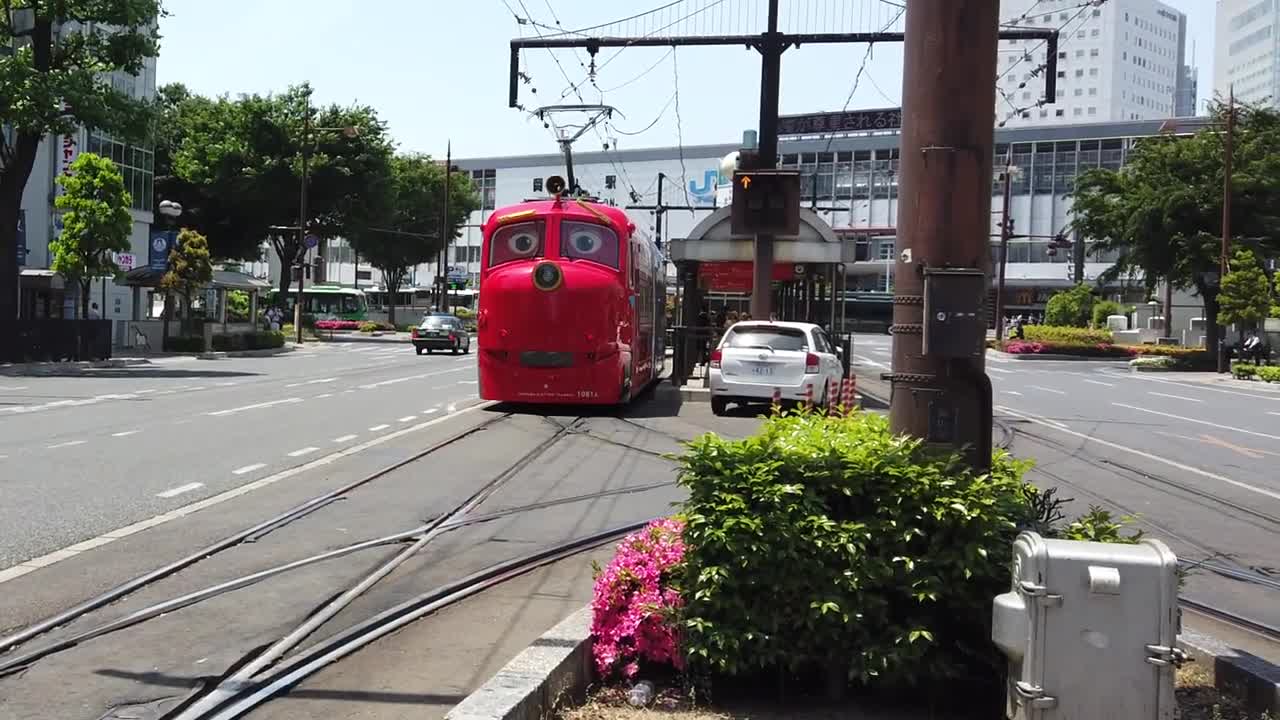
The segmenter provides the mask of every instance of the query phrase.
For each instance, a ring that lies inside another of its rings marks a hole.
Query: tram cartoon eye
[[[490,267],[510,262],[542,256],[544,234],[542,222],[528,222],[503,227],[497,230],[492,237],[490,247]]]
[[[561,236],[562,254],[568,258],[587,260],[605,265],[615,269],[619,268],[619,243],[616,233],[610,228],[592,223],[578,222],[563,222],[561,228]]]

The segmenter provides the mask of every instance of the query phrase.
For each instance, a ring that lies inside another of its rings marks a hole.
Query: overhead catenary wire
[[[855,96],[868,64],[873,55],[875,43],[869,43],[857,71],[851,88],[841,109],[841,113],[847,112]],[[896,15],[882,27],[882,32],[892,27],[905,12],[905,7],[902,7]],[[835,137],[834,133],[829,135],[823,154],[829,153]]]
[[[678,62],[678,55],[673,47],[672,60],[674,91],[674,102],[676,121],[678,153],[681,169],[681,184],[686,206],[692,208],[692,204],[689,198],[687,170],[684,152],[683,142],[682,121],[680,107],[680,82]],[[688,211],[693,215],[693,210]]]
[[[1023,106],[1016,105],[1005,90],[999,85],[999,81],[1026,61],[1030,60],[1034,53],[1045,47],[1048,41],[1044,40],[1034,48],[1022,51],[1022,56],[996,75],[996,90],[1004,101],[1011,109],[1004,118],[997,123],[997,127],[1004,127],[1008,120],[1018,117],[1023,113],[1049,103],[1051,99],[1047,97],[1041,97],[1036,102]],[[1067,26],[1079,20],[1076,29],[1083,26],[1089,19],[1085,12],[1103,5],[1108,0],[1086,0],[1079,4],[1059,9],[1060,13],[1075,9],[1076,13],[1062,23],[1057,29],[1059,35],[1066,31],[1068,36],[1059,45],[1059,49],[1071,40]],[[1031,77],[1038,77],[1040,73],[1045,72],[1048,66],[1047,57],[1027,74]],[[1018,90],[1027,86],[1027,77],[1018,86]],[[1029,11],[1020,17],[1024,18],[1030,15]]]

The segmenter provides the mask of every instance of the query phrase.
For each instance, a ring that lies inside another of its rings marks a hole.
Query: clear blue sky
[[[318,102],[365,103],[376,106],[403,150],[442,156],[450,138],[457,158],[556,151],[551,134],[537,121],[507,106],[508,40],[536,32],[517,23],[509,10],[552,26],[557,16],[567,28],[581,28],[646,11],[673,2],[667,0],[292,0],[167,0],[158,77],[159,83],[182,82],[201,94],[268,93],[308,80],[314,85]],[[597,73],[596,87],[605,90],[604,100],[626,116],[614,119],[619,149],[701,143],[735,142],[743,129],[755,127],[758,110],[759,59],[756,52],[738,48],[687,48],[672,56],[667,48],[628,48]],[[840,109],[847,99],[867,46],[802,47],[784,55],[781,109],[784,114]],[[878,0],[783,0],[784,25],[797,29],[873,30],[896,10]],[[901,49],[896,44],[877,45],[850,108],[897,106],[901,95]],[[525,69],[533,81],[521,89],[525,105],[579,102],[575,96],[560,97],[569,84],[549,52],[529,53]],[[1198,46],[1201,99],[1210,93],[1214,5],[1210,0],[1165,0],[1188,15],[1188,27]],[[742,17],[763,17],[765,0],[719,0],[719,5],[699,16],[721,25],[709,29],[725,32],[759,31]],[[577,82],[584,76],[585,52],[556,52],[564,71]],[[666,11],[675,20],[718,0],[687,0]],[[618,33],[642,34],[668,21],[654,17],[618,28]],[[599,102],[600,93],[588,84],[581,89],[587,102]],[[588,133],[578,149],[595,149],[600,139]],[[679,122],[672,101],[678,73]],[[622,134],[641,130],[657,119],[651,129],[635,137]],[[614,52],[602,49],[598,63]]]

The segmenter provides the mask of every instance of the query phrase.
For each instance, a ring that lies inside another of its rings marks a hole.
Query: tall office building
[[[1158,0],[1114,0],[1085,4],[1075,0],[1003,0],[1001,17],[1004,27],[1054,28],[1061,31],[1057,55],[1057,88],[1054,104],[1036,104],[1043,96],[1047,57],[1046,43],[1038,40],[1001,40],[997,74],[996,121],[1004,126],[1017,126],[1152,119],[1194,113],[1194,77],[1186,62],[1186,16]]]
[[[1225,98],[1229,89],[1233,89],[1237,99],[1251,103],[1263,103],[1275,106],[1280,95],[1280,55],[1277,50],[1277,44],[1280,40],[1280,4],[1275,0],[1219,0],[1216,9],[1214,91]]]

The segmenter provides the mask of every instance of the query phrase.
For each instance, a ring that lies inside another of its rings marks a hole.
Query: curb
[[[1273,716],[1280,711],[1280,668],[1264,660],[1237,650],[1217,639],[1185,628],[1178,637],[1178,645],[1199,662],[1211,667],[1214,671],[1216,688],[1221,692],[1241,698],[1250,712],[1257,713],[1270,712]]]
[[[446,714],[446,720],[543,720],[564,701],[581,702],[594,675],[591,654],[591,609],[589,605],[574,613],[537,639],[479,688]]]
[[[23,372],[46,369],[104,369],[151,364],[151,360],[146,358],[116,358],[107,360],[89,361],[20,363],[0,364],[0,372],[9,371]]]
[[[1072,355],[1037,353],[1025,353],[1013,354],[995,350],[989,348],[988,353],[1002,360],[1017,361],[1064,361],[1087,362],[1127,362],[1128,358],[1124,357],[1091,357]]]
[[[255,350],[233,351],[214,351],[190,355],[200,359],[240,358],[241,357],[266,357],[294,352],[295,348],[292,344],[279,348],[274,348]]]

